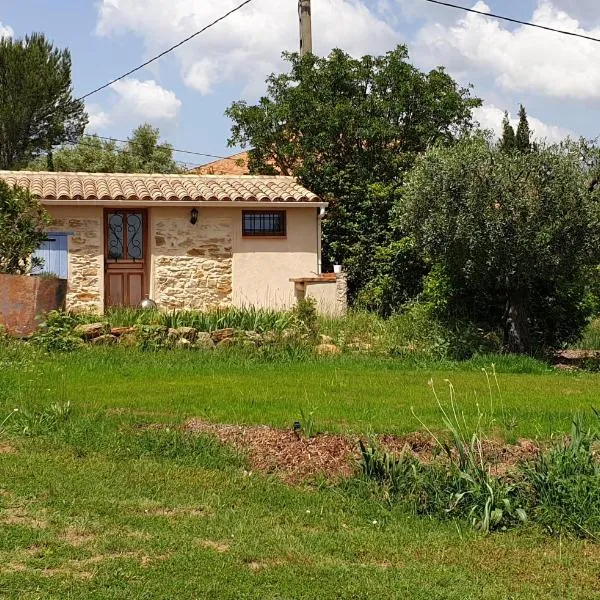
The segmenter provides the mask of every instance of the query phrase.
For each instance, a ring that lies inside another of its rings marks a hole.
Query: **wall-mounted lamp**
[[[326,213],[326,209],[323,207],[321,207],[319,211],[319,218],[323,219],[325,217]]]
[[[190,222],[193,226],[194,225],[197,223],[198,219],[198,209],[196,208],[191,209]]]

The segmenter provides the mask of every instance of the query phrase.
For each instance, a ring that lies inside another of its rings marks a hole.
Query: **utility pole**
[[[303,56],[308,53],[312,53],[313,49],[312,40],[312,29],[311,6],[311,0],[299,0],[298,5],[300,25],[300,55]]]

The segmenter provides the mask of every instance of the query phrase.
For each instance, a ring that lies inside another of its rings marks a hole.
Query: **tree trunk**
[[[505,313],[504,334],[504,346],[506,351],[517,354],[528,354],[531,350],[531,342],[528,315],[527,289],[524,286],[519,288],[509,289],[508,294]]]

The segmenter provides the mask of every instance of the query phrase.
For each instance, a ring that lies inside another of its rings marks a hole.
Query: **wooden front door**
[[[105,215],[105,302],[107,307],[122,306],[138,306],[147,294],[147,246],[147,215],[145,210],[106,210]]]

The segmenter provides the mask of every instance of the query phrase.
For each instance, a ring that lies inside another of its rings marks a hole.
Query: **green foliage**
[[[309,340],[314,342],[317,340],[319,329],[318,315],[316,305],[316,300],[313,298],[305,298],[299,299],[292,310],[292,314],[296,322],[297,327],[300,327],[301,333],[308,336]]]
[[[574,533],[580,536],[600,539],[600,466],[595,446],[600,438],[598,428],[586,429],[579,415],[573,421],[571,436],[564,443],[542,454],[534,461],[525,467],[526,479],[530,486],[535,500],[535,519],[554,533]]]
[[[56,171],[122,173],[177,173],[181,171],[173,159],[172,147],[168,144],[159,143],[160,131],[148,124],[143,124],[134,130],[124,148],[119,148],[116,142],[92,136],[83,138],[74,145],[64,146],[51,152],[52,170]],[[28,167],[34,170],[50,170],[48,164],[49,156],[40,157],[31,163]]]
[[[465,137],[453,148],[435,147],[419,160],[409,179],[402,200],[397,203],[398,228],[409,232],[445,281],[443,294],[449,318],[459,318],[488,330],[504,329],[504,347],[513,352],[528,352],[533,347],[556,347],[577,337],[586,319],[585,290],[589,269],[600,261],[600,231],[597,193],[588,191],[586,181],[589,175],[580,156],[588,151],[583,145],[569,144],[539,149],[535,152],[505,153],[482,136]]]
[[[403,281],[392,283],[391,278],[400,274],[403,268],[398,263],[377,254],[402,237],[391,235],[390,213],[403,182],[405,173],[412,167],[415,157],[434,143],[451,144],[460,132],[471,125],[471,109],[481,102],[471,97],[469,89],[460,87],[442,68],[423,73],[409,63],[407,47],[400,47],[382,56],[366,56],[356,59],[338,49],[327,56],[284,54],[290,68],[288,73],[271,75],[267,81],[267,94],[254,106],[242,101],[233,103],[226,112],[233,122],[230,144],[250,147],[250,167],[253,172],[295,175],[311,190],[330,201],[328,215],[323,222],[324,240],[323,252],[325,268],[334,263],[344,264],[348,273],[351,298],[355,298],[362,287],[378,274],[378,262],[393,262],[384,275],[387,281],[373,284],[375,288],[387,288],[381,294],[385,313],[385,303],[410,294],[402,289]],[[377,291],[372,291],[375,300],[368,302],[378,303]],[[415,284],[412,279],[407,284],[407,291]]]
[[[532,150],[531,133],[526,112],[524,106],[520,104],[519,113],[519,122],[515,138],[515,149],[520,152],[529,152]]]
[[[509,115],[506,110],[502,123],[503,133],[500,142],[500,147],[502,151],[508,153],[514,151],[516,146],[516,138],[514,129],[510,123]]]
[[[300,417],[301,431],[306,439],[310,439],[314,437],[318,433],[317,429],[317,425],[315,417],[315,409],[308,411],[303,410],[305,409],[300,409]]]
[[[27,190],[16,187],[10,187],[5,181],[0,181],[0,273],[19,274],[26,274],[33,266],[37,266],[34,261],[30,260],[31,255],[46,238],[45,229],[50,221],[49,216],[39,201],[34,198]],[[3,41],[0,37],[0,46]]]
[[[191,311],[175,310],[167,312],[126,308],[116,308],[108,311],[105,318],[112,326],[132,327],[138,325],[159,325],[170,328],[193,327],[200,331],[211,331],[228,328],[246,331],[256,331],[260,333],[271,331],[281,332],[291,326],[293,319],[293,314],[284,312],[266,309],[258,309],[254,307],[242,308],[231,307],[206,311]],[[87,320],[92,321],[104,320],[96,316],[88,316]]]
[[[73,329],[82,322],[82,318],[67,312],[59,311],[51,311],[45,315],[45,319],[31,338],[31,342],[49,352],[72,352],[85,347],[84,341],[73,333]]]
[[[389,316],[418,295],[422,289],[423,279],[427,272],[427,267],[423,261],[421,254],[411,238],[405,237],[397,241],[392,241],[389,245],[381,246],[375,250],[369,272],[366,277],[367,282],[357,295],[357,306],[384,316]]]
[[[22,39],[0,38],[0,169],[22,169],[31,159],[61,143],[75,140],[83,133],[87,120],[83,101],[73,99],[71,75],[71,56],[68,50],[57,50],[42,34],[34,33]]]

